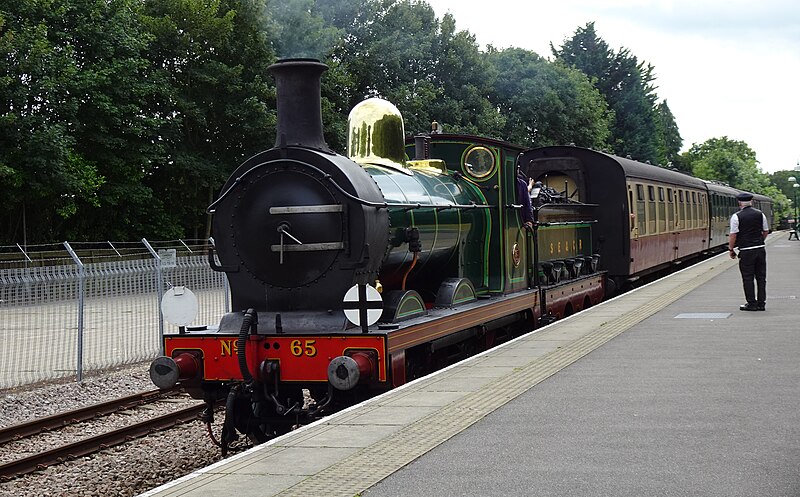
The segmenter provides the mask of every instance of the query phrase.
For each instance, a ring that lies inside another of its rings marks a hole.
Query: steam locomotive
[[[376,98],[360,103],[348,116],[348,157],[332,152],[324,141],[320,107],[320,79],[327,66],[314,60],[288,59],[269,67],[276,80],[278,124],[275,146],[248,159],[233,173],[210,208],[215,249],[209,257],[212,268],[226,273],[234,312],[225,315],[218,326],[185,327],[164,337],[165,355],[151,363],[150,375],[156,385],[165,389],[179,383],[194,397],[207,401],[206,421],[210,422],[215,402],[227,403],[221,443],[224,452],[240,432],[256,443],[359,400],[397,386],[437,368],[534,328],[541,318],[558,318],[602,301],[605,279],[591,245],[595,207],[553,195],[556,200],[537,207],[535,223],[526,226],[521,214],[516,158],[524,149],[501,141],[474,137],[421,137],[413,147],[417,160],[407,160],[404,124],[393,104]]]
[[[401,384],[546,323],[599,303],[606,295],[652,273],[718,249],[726,243],[724,221],[733,213],[736,190],[664,169],[577,147],[548,147],[531,150],[493,139],[435,132],[406,141],[402,116],[393,104],[373,97],[357,105],[349,114],[347,156],[335,153],[325,144],[320,108],[320,80],[327,67],[313,59],[286,59],[269,67],[276,80],[278,124],[275,146],[248,159],[233,173],[210,208],[215,249],[209,253],[210,266],[228,276],[233,308],[216,326],[181,327],[180,332],[164,336],[165,355],[152,362],[149,375],[160,389],[179,384],[194,397],[209,403],[204,418],[210,424],[216,402],[226,401],[221,443],[223,455],[240,433],[256,443]],[[762,210],[771,214],[769,198],[758,196]],[[528,200],[534,203],[532,223],[525,214]],[[524,186],[529,178],[537,181],[529,196]]]

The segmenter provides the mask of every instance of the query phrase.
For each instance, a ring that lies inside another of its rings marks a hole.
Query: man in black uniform
[[[742,193],[736,196],[739,203],[740,210],[733,215],[730,221],[729,250],[731,259],[737,257],[733,247],[739,247],[739,267],[743,282],[744,291],[747,303],[739,307],[743,311],[764,311],[766,298],[766,254],[764,241],[769,231],[769,226],[765,215],[759,210],[752,207],[752,194]]]

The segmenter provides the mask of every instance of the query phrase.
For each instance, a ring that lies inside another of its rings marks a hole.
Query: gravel
[[[141,363],[102,373],[93,373],[85,377],[83,382],[65,381],[26,386],[0,391],[0,426],[7,426],[34,419],[52,415],[63,411],[87,406],[124,396],[156,389],[149,377],[149,363]]]
[[[39,496],[89,497],[98,496],[133,496],[175,479],[220,460],[220,449],[213,444],[203,424],[197,421],[162,431],[98,453],[32,473],[0,484],[0,495],[12,495],[16,497]],[[148,374],[149,364],[138,364],[86,378],[82,384],[74,383],[46,384],[0,392],[0,426],[6,426],[123,396],[154,389]],[[75,441],[88,433],[84,429],[67,429],[26,440],[4,444],[0,452],[20,457],[33,450],[31,445],[45,446],[50,444],[61,443],[73,436]],[[102,424],[116,426],[131,422],[133,416],[121,414],[108,416]],[[177,408],[177,404],[201,401],[172,399],[151,408],[155,411]],[[213,428],[215,435],[219,438],[223,416],[218,412]],[[9,460],[5,454],[0,459]]]

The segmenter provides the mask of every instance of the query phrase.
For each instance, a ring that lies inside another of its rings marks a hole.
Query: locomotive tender
[[[179,383],[193,396],[209,403],[205,421],[210,422],[215,402],[226,399],[226,416],[222,437],[223,453],[240,432],[256,443],[366,397],[390,389],[448,363],[532,329],[542,315],[562,316],[602,301],[605,278],[591,249],[592,206],[566,202],[540,208],[534,231],[523,226],[517,194],[516,157],[523,149],[503,142],[472,137],[429,140],[426,148],[445,154],[441,159],[422,154],[422,159],[407,162],[403,121],[397,109],[386,101],[371,98],[354,108],[348,119],[348,158],[331,151],[323,139],[320,105],[320,79],[327,66],[311,59],[288,59],[269,68],[276,79],[278,123],[275,146],[248,159],[233,173],[210,208],[216,256],[210,255],[212,267],[227,274],[234,309],[216,326],[186,327],[164,338],[165,356],[156,359],[149,370],[154,383],[163,389]],[[534,257],[550,245],[558,248],[556,259],[538,264]]]

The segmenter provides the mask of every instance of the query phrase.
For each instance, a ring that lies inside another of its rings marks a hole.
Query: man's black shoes
[[[765,311],[765,304],[752,303],[748,303],[743,305],[742,305],[738,308],[742,311]]]

